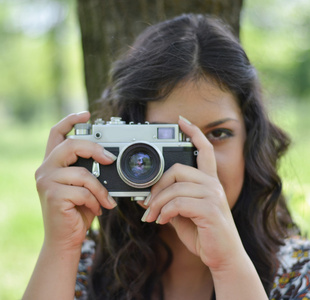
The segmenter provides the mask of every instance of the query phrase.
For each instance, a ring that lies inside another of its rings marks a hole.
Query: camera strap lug
[[[94,161],[92,167],[92,174],[96,177],[98,178],[100,175],[100,166],[98,162]]]

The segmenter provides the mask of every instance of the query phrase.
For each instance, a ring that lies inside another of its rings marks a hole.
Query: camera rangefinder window
[[[173,127],[160,127],[162,128],[158,128],[157,131],[158,139],[174,139],[175,137],[175,131]]]

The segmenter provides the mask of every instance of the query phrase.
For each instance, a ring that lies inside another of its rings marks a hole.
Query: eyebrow
[[[225,119],[221,119],[210,123],[205,126],[206,129],[218,126],[229,121],[233,121],[238,122],[238,120],[237,119],[229,118],[223,118]],[[172,123],[164,122],[152,122],[149,124],[170,124]]]
[[[223,118],[225,119],[221,119],[210,123],[205,126],[205,128],[210,128],[215,127],[229,121],[234,121],[238,122],[238,120],[231,118]]]

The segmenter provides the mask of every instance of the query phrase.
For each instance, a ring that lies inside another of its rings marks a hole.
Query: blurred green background
[[[0,299],[7,300],[20,299],[33,269],[43,238],[43,228],[39,200],[36,192],[34,173],[42,161],[50,127],[68,113],[81,111],[87,108],[86,94],[84,89],[82,59],[79,29],[75,13],[75,2],[71,0],[64,1],[48,0],[0,1],[0,123],[1,127],[0,150],[0,266],[1,270],[0,291]],[[310,231],[310,43],[310,0],[249,0],[244,3],[241,26],[241,41],[253,63],[259,71],[263,84],[266,103],[274,120],[289,133],[293,141],[291,149],[286,158],[282,161],[280,171],[283,177],[284,187],[293,216],[305,235]]]

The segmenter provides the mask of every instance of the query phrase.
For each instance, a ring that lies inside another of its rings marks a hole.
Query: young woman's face
[[[241,191],[244,179],[244,165],[243,148],[246,136],[245,126],[242,115],[236,99],[231,93],[223,91],[214,83],[202,80],[198,82],[187,82],[178,87],[166,98],[160,101],[150,102],[147,107],[146,116],[146,120],[152,123],[177,123],[180,115],[184,117],[197,126],[198,126],[208,139],[213,145],[219,179],[225,191],[231,209],[235,204]]]

